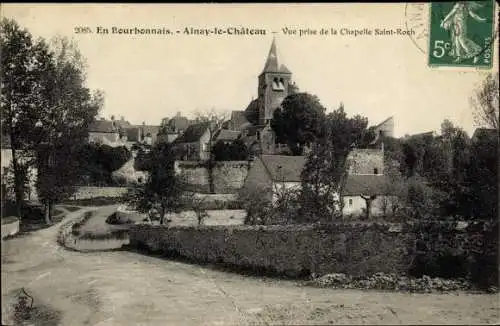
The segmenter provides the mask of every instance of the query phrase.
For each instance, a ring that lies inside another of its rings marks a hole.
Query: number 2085
[[[87,34],[92,33],[92,29],[89,27],[84,27],[80,26],[78,27],[74,27],[74,33],[77,34]]]

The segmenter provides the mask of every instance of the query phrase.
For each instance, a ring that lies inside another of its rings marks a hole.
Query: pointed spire
[[[277,72],[279,71],[279,67],[277,54],[276,41],[275,37],[273,37],[273,39],[268,55],[263,72]]]

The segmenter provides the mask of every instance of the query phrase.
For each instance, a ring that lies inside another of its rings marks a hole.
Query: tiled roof
[[[118,128],[125,129],[132,127],[132,126],[129,121],[123,120],[114,120],[115,124]]]
[[[232,111],[231,116],[231,122],[233,126],[233,128],[240,130],[243,127],[251,123],[247,120],[245,113],[245,111]]]
[[[253,99],[249,104],[245,110],[244,113],[246,120],[252,123],[253,124],[257,124],[258,122],[259,112],[259,108],[261,104],[261,102],[257,99]]]
[[[89,132],[111,133],[114,133],[118,132],[117,129],[114,124],[113,121],[105,120],[97,120],[95,121],[89,125]]]
[[[231,141],[238,139],[241,133],[240,132],[240,131],[224,129],[222,129],[216,138],[216,140]]]
[[[274,181],[295,182],[300,182],[301,180],[300,176],[305,164],[306,160],[305,156],[295,156],[273,155],[262,155],[261,159],[263,163],[271,177]]]
[[[209,125],[209,123],[200,123],[189,126],[187,129],[183,134],[176,139],[175,139],[174,143],[186,143],[195,142],[199,140],[207,130]]]
[[[363,195],[367,196],[376,195],[381,195],[388,194],[386,189],[387,181],[386,176],[382,175],[349,175],[346,183],[344,191],[344,195],[356,196]]]

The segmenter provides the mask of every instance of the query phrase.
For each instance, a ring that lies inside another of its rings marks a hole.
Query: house
[[[188,127],[196,123],[195,121],[182,116],[179,111],[173,118],[169,119],[165,119],[162,122],[162,127],[158,131],[157,138],[157,142],[161,142],[170,143],[174,142],[176,139],[188,129]]]
[[[355,149],[349,154],[348,161],[350,163],[349,174],[343,191],[344,215],[358,216],[364,214],[366,207],[366,199],[371,200],[371,216],[383,214],[382,203],[393,195],[387,192],[387,180],[384,175],[383,150],[371,149]],[[299,190],[301,186],[301,174],[306,162],[305,156],[264,155],[259,156],[252,163],[243,187],[247,189],[253,189],[270,199],[276,200],[282,190]]]
[[[125,142],[121,139],[120,130],[116,124],[114,120],[108,120],[102,119],[95,121],[89,125],[88,138],[89,142],[93,143],[97,143],[107,145],[114,147],[124,146]]]
[[[343,193],[343,212],[344,216],[359,216],[364,214],[366,209],[366,201],[371,199],[371,207],[370,214],[373,216],[379,216],[384,213],[383,204],[388,198],[386,197],[393,195],[388,192],[387,182],[388,182],[386,175],[367,174],[355,175],[348,175]]]
[[[211,135],[209,127],[209,123],[199,123],[188,126],[186,131],[174,140],[172,144],[177,152],[180,160],[204,161],[209,159],[210,151],[210,139]]]
[[[242,133],[236,130],[221,129],[217,134],[215,137],[215,139],[214,143],[221,141],[225,143],[226,144],[230,144],[240,137],[241,134]]]
[[[277,199],[279,193],[285,190],[299,190],[301,185],[301,180],[300,176],[306,161],[304,156],[265,155],[263,155],[255,158],[248,172],[243,188],[260,192],[262,196],[274,201]]]

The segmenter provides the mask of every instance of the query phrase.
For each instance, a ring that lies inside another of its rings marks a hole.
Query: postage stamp
[[[495,4],[493,0],[487,1],[473,1],[430,3],[429,47],[428,56],[430,66],[450,66],[467,67],[488,68],[492,67],[494,31],[494,12]]]

